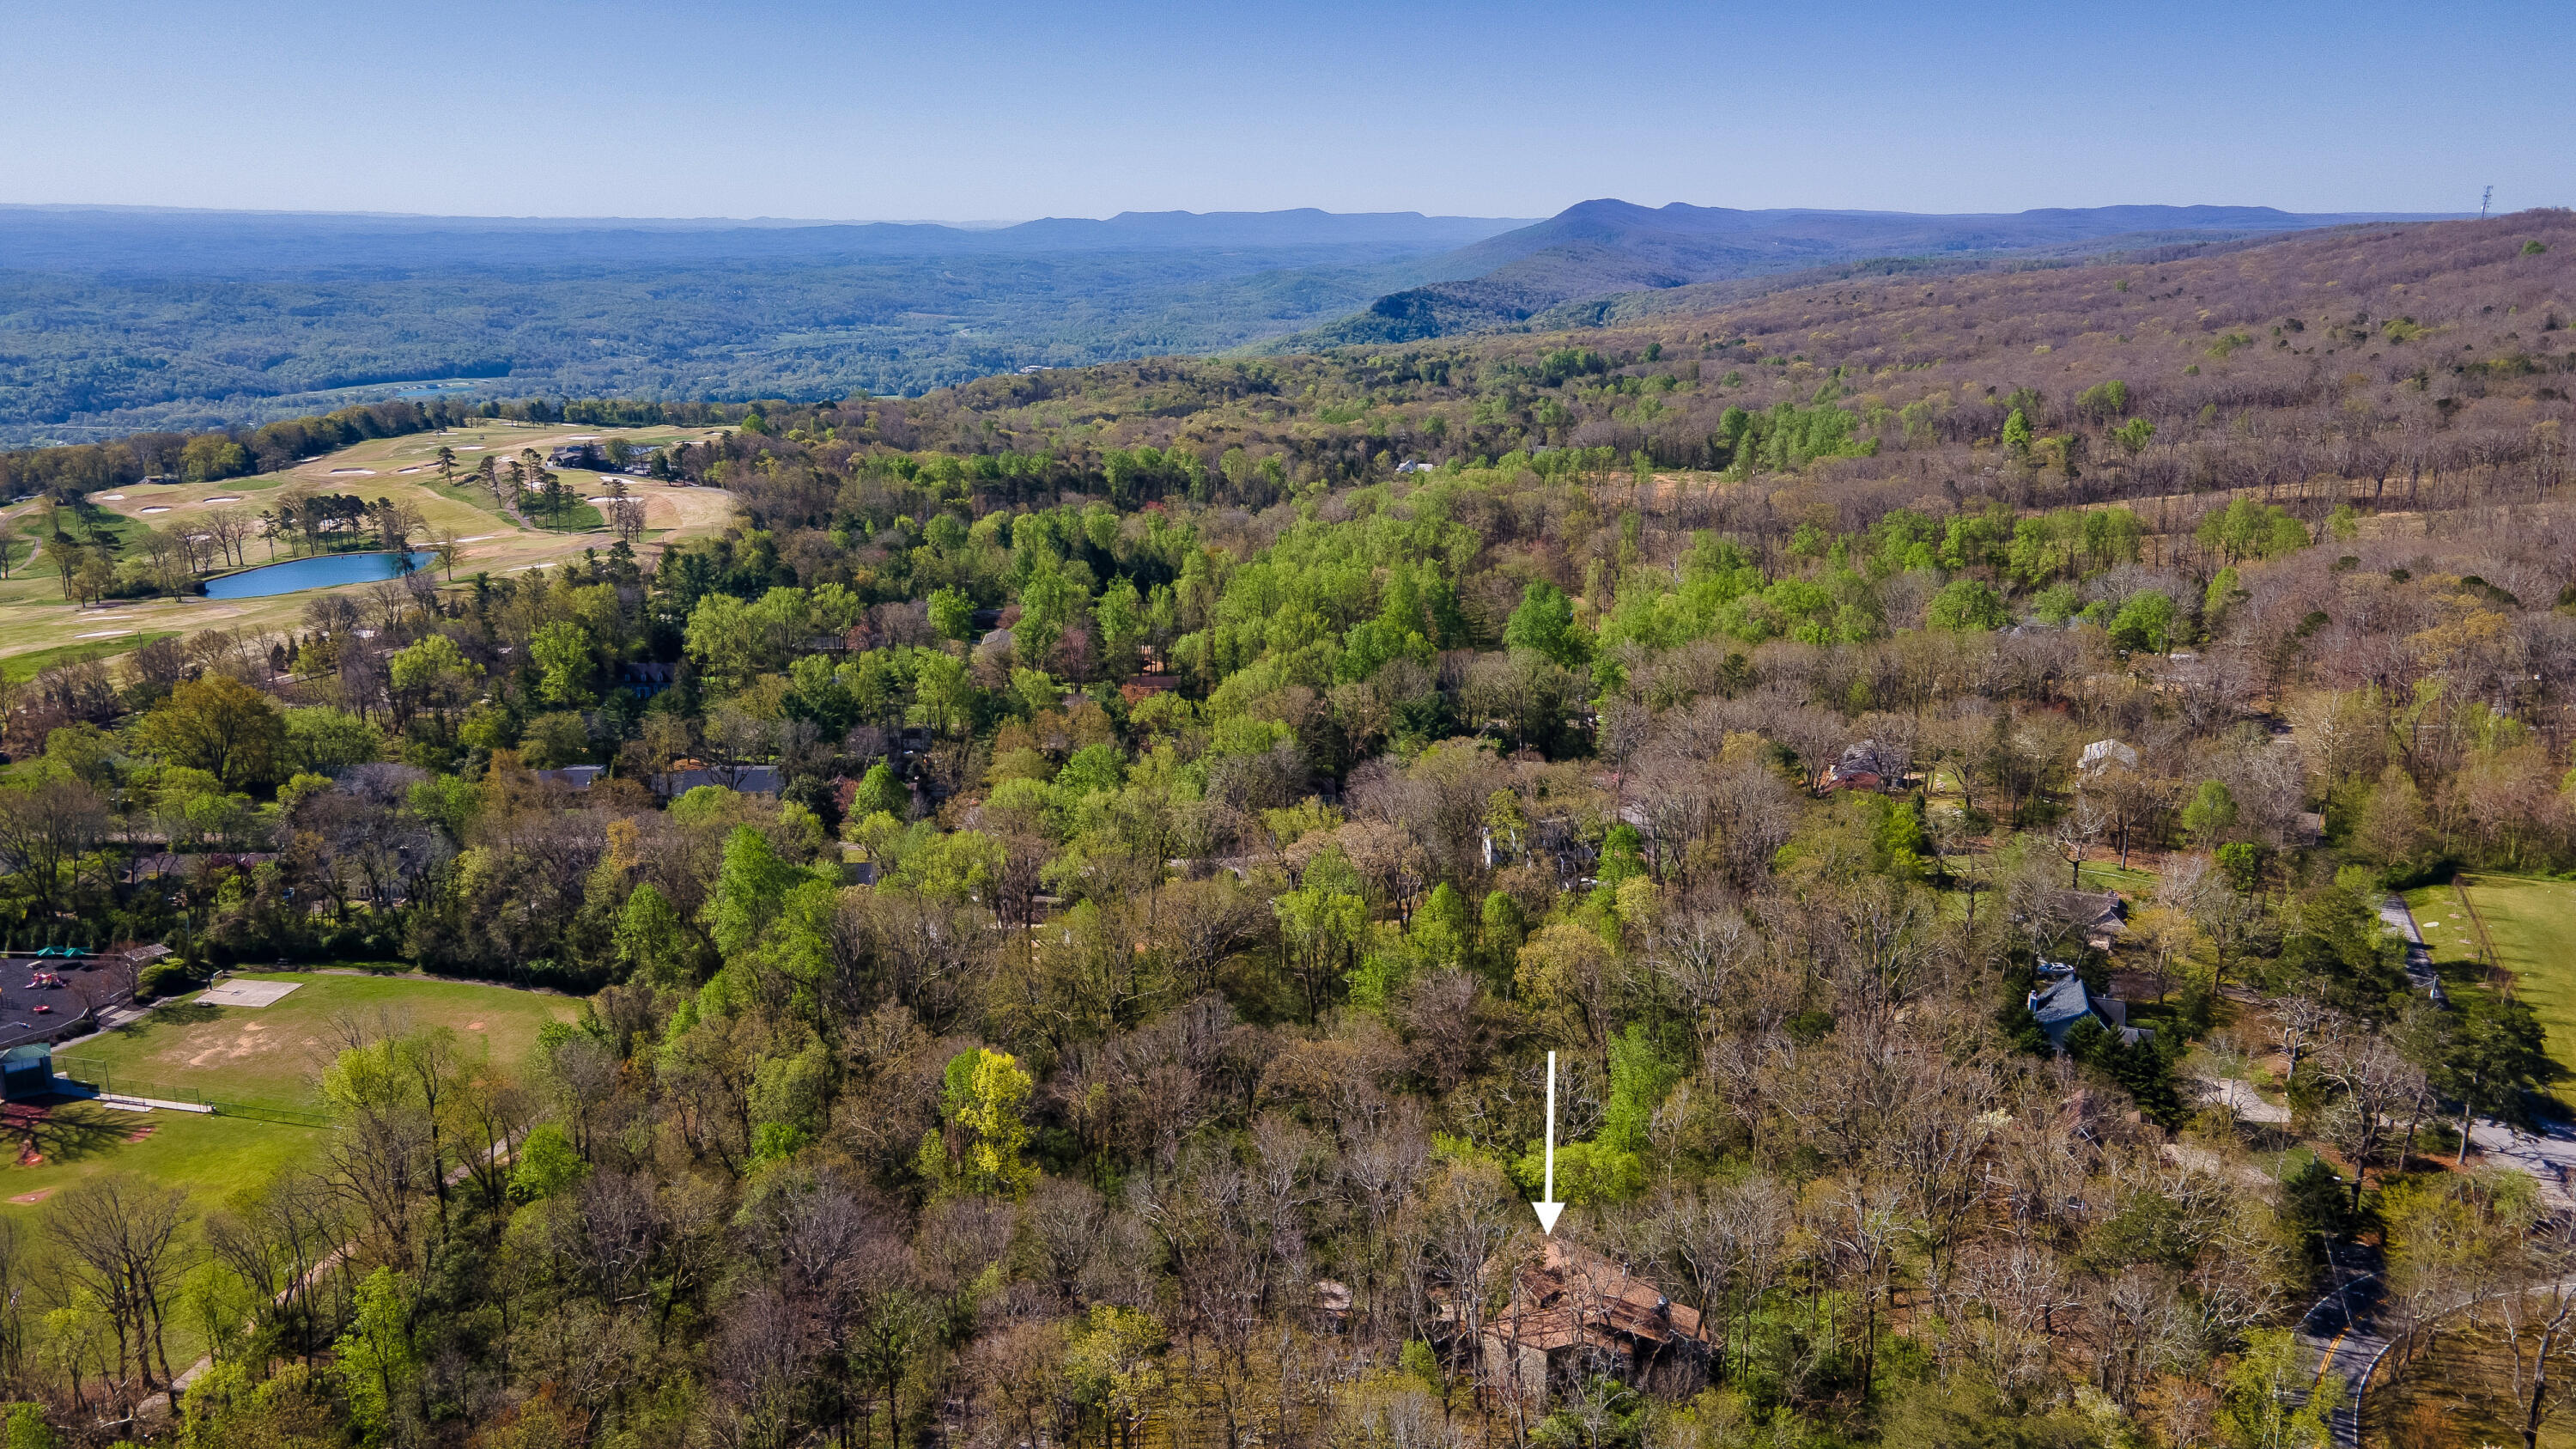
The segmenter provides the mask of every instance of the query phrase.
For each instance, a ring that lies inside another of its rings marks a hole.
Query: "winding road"
[[[2329,1251],[2330,1268],[2337,1282],[2302,1318],[2298,1331],[2299,1340],[2319,1356],[2314,1382],[2321,1385],[2329,1375],[2341,1378],[2346,1387],[2344,1402],[2329,1416],[2328,1425],[2333,1443],[2343,1449],[2359,1449],[2360,1417],[2365,1387],[2391,1343],[2376,1327],[2375,1320],[2382,1284],[2376,1268],[2364,1266],[2363,1250]]]

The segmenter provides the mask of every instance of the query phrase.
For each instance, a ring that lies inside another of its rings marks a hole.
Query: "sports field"
[[[482,1041],[497,1061],[514,1066],[526,1055],[544,1024],[576,1017],[580,1003],[571,998],[415,976],[328,973],[244,972],[229,980],[292,983],[296,989],[268,1006],[254,1008],[198,1005],[193,992],[126,1026],[62,1049],[56,1056],[57,1071],[126,1094],[298,1110],[313,1109],[315,1080],[341,1034],[337,1028],[342,1018],[407,1027],[448,1026],[465,1042]]]
[[[166,1111],[130,1114],[90,1102],[57,1107],[30,1132],[10,1131],[0,1161],[0,1215],[34,1216],[48,1197],[86,1177],[106,1171],[129,1171],[187,1191],[200,1212],[216,1207],[240,1189],[262,1182],[281,1168],[310,1154],[325,1134],[323,1129],[271,1121]],[[31,1151],[40,1161],[25,1161]]]
[[[2489,874],[2461,875],[2457,884],[2423,887],[2405,894],[2437,967],[2472,967],[2481,955],[2480,925],[2498,963],[2514,974],[2516,995],[2529,1004],[2546,1029],[2551,1056],[2576,1074],[2576,883]],[[2558,1088],[2561,1099],[2576,1106],[2576,1077]],[[2462,907],[2463,894],[2475,915]]]

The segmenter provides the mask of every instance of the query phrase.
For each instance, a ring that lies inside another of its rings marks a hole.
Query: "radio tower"
[[[2485,187],[2482,197],[2480,216],[2481,220],[2488,219],[2489,211],[2492,202],[2493,186],[2490,184]]]

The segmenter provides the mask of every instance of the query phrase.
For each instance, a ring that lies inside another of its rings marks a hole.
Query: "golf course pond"
[[[420,568],[437,556],[431,551],[416,550],[400,556],[387,552],[352,553],[315,556],[255,568],[209,580],[205,585],[205,596],[216,599],[257,598],[317,588],[389,579]]]

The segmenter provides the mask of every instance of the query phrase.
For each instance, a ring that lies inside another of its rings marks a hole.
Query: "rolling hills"
[[[0,446],[94,440],[134,431],[252,424],[395,396],[614,396],[668,400],[914,395],[989,375],[1158,355],[1296,351],[1526,327],[1579,326],[1658,307],[1654,299],[1695,289],[1690,306],[1729,302],[1854,266],[1953,269],[1999,259],[2070,258],[2179,242],[2209,244],[2369,219],[2244,207],[2130,206],[1951,216],[1824,210],[1751,211],[1596,199],[1539,222],[1397,213],[1135,213],[984,228],[905,223],[427,217],[0,206]]]
[[[2177,242],[2210,242],[2374,221],[2428,219],[2374,214],[2293,214],[2266,207],[2134,205],[1962,215],[1791,209],[1752,211],[1673,204],[1657,209],[1605,198],[1581,203],[1546,221],[1476,241],[1420,264],[1424,284],[1387,294],[1356,315],[1271,345],[1276,352],[1353,343],[1404,341],[1527,322],[1571,322],[1579,318],[1540,316],[1569,302],[1731,279],[1782,275],[1798,282],[1811,269],[1875,258],[1915,259],[2082,256]]]

